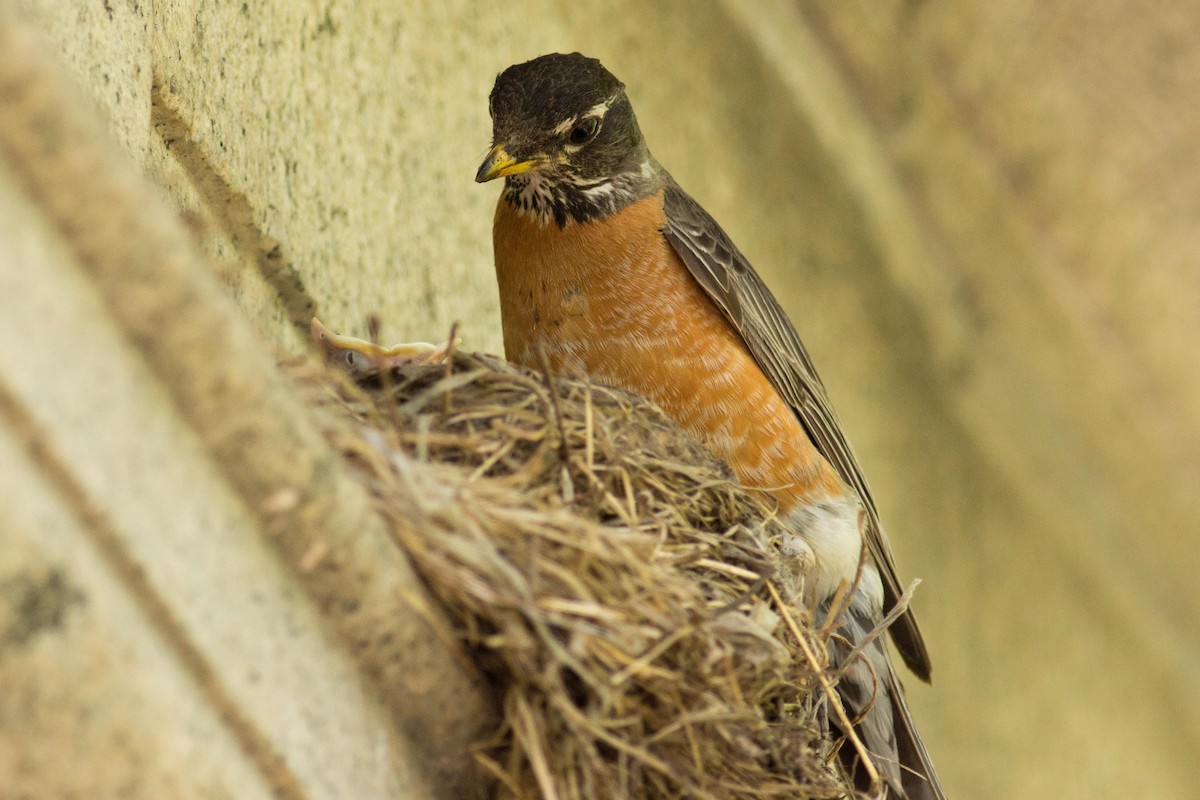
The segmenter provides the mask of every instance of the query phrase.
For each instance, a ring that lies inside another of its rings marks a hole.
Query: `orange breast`
[[[790,407],[765,376],[733,328],[688,271],[661,233],[664,221],[661,194],[628,207],[605,220],[558,227],[521,214],[500,199],[494,224],[494,242],[506,357],[511,361],[538,369],[537,347],[541,344],[555,368],[647,396],[729,463],[742,483],[774,495],[787,512],[799,499],[842,494],[842,485],[833,469],[818,453]]]

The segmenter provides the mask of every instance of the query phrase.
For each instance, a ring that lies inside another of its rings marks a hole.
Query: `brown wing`
[[[832,464],[844,481],[857,492],[867,512],[866,543],[883,579],[885,612],[893,607],[902,593],[888,541],[880,523],[871,491],[828,400],[827,393],[795,329],[768,288],[718,224],[672,180],[667,183],[664,196],[666,223],[663,233],[692,274],[735,327],[763,371],[792,408],[820,453]],[[929,681],[931,665],[914,613],[909,609],[891,626],[892,637],[907,666],[921,679]]]

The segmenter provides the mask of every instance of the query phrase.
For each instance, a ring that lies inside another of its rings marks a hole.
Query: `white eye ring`
[[[598,132],[600,128],[600,122],[598,117],[592,116],[578,121],[571,129],[568,134],[568,142],[572,145],[577,146],[581,146],[591,140]]]

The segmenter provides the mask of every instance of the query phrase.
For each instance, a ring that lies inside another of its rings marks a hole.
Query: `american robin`
[[[775,498],[782,516],[811,549],[814,562],[806,580],[815,615],[826,617],[841,587],[854,587],[829,653],[833,668],[841,671],[837,689],[892,798],[944,798],[928,755],[912,721],[881,636],[854,652],[902,597],[894,563],[870,490],[809,356],[779,303],[721,227],[653,158],[643,138],[624,86],[597,61],[576,53],[547,55],[506,69],[497,78],[489,100],[494,143],[475,178],[480,182],[506,178],[494,218],[493,237],[506,357],[537,369],[541,350],[556,368],[648,396],[728,462],[742,483]],[[930,660],[913,614],[906,608],[889,629],[899,652],[918,678],[929,680]],[[842,763],[860,789],[870,783],[852,747],[842,745]]]

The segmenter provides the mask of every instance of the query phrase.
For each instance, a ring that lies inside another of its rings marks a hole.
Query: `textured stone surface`
[[[1057,619],[1055,637],[1013,637],[994,662],[1022,678],[1017,688],[1038,714],[1034,730],[1021,727],[1034,716],[1024,707],[999,704],[984,716],[1009,731],[997,756],[1024,765],[995,796],[1042,796],[1065,771],[1081,793],[1186,795],[1177,764],[1200,740],[1199,607],[1192,574],[1199,527],[1200,389],[1194,343],[1200,334],[1195,220],[1199,117],[1191,106],[1200,39],[1187,4],[986,4],[803,4],[799,5],[862,110],[928,243],[927,284],[952,280],[961,286],[969,321],[959,370],[935,363],[937,386],[990,461],[1032,514],[1034,560],[1027,572],[993,561],[990,579],[1005,595],[981,621],[999,627],[996,617]],[[945,339],[945,312],[932,292],[916,291],[912,298],[936,339]],[[1049,603],[1037,588],[1052,584],[1077,598],[1073,604]],[[1104,709],[1137,708],[1120,726],[1098,724]]]
[[[177,665],[143,612],[98,559],[87,523],[73,516],[61,497],[37,478],[38,468],[26,460],[9,429],[0,429],[0,637],[0,776],[6,797],[150,798],[180,796],[268,798],[272,796],[205,695]]]
[[[953,797],[1190,797],[1191,755],[1200,745],[1200,598],[1190,577],[1200,525],[1200,331],[1196,231],[1200,117],[1194,109],[1200,31],[1187,4],[1080,3],[722,2],[635,4],[329,2],[314,4],[28,2],[22,4],[142,171],[165,188],[267,350],[298,351],[300,328],[314,310],[331,327],[362,335],[368,313],[380,314],[384,340],[437,339],[458,319],[468,348],[499,350],[489,237],[496,186],[471,181],[490,137],[485,102],[493,76],[508,64],[557,49],[598,56],[626,83],[656,156],[713,212],[772,285],[804,335],[872,480],[904,574],[926,579],[916,599],[933,651],[935,687],[911,686],[917,715]],[[86,383],[49,369],[19,339],[51,326],[77,341],[91,330],[49,299],[6,329],[0,383],[37,410],[52,393],[63,400],[44,427],[92,415]],[[77,586],[85,597],[101,597],[104,578],[22,544],[4,561],[20,576],[3,597],[39,597],[36,587]],[[68,460],[74,479],[102,493],[133,423],[113,421],[105,439]],[[163,719],[194,719],[208,754],[237,746],[200,699],[165,690]],[[188,687],[139,622],[107,656],[138,644],[166,684]],[[280,639],[279,653],[310,647],[332,676],[349,658],[310,630],[304,645]],[[251,797],[264,770],[231,764],[221,784]],[[98,607],[57,589],[58,606],[64,631]],[[137,359],[116,337],[97,349],[119,369]],[[253,653],[253,643],[206,638],[205,652]],[[162,430],[169,459],[184,459],[187,436]],[[8,247],[0,278],[30,261]],[[150,726],[137,732],[152,758],[160,745]],[[111,512],[116,519],[135,501],[114,491]],[[141,613],[117,597],[103,614]],[[113,678],[113,697],[140,690]],[[396,744],[392,768],[404,773],[404,748]],[[139,549],[150,564],[169,557]]]
[[[160,798],[168,786],[195,791],[211,780],[231,797],[254,791],[253,774],[286,797],[379,797],[430,792],[362,676],[292,579],[194,435],[175,414],[165,393],[108,319],[107,310],[40,219],[9,192],[14,183],[4,171],[0,235],[6,246],[0,257],[2,412],[5,434],[27,443],[28,456],[5,457],[4,507],[15,519],[3,528],[8,569],[3,571],[8,617],[0,674],[10,708],[0,727],[10,744],[27,740],[37,746],[4,750],[16,754],[11,764],[0,763],[0,785],[16,781],[34,797],[74,791],[92,796]],[[60,759],[75,752],[97,768],[91,785],[85,772],[59,770]],[[204,763],[231,762],[211,777]]]

